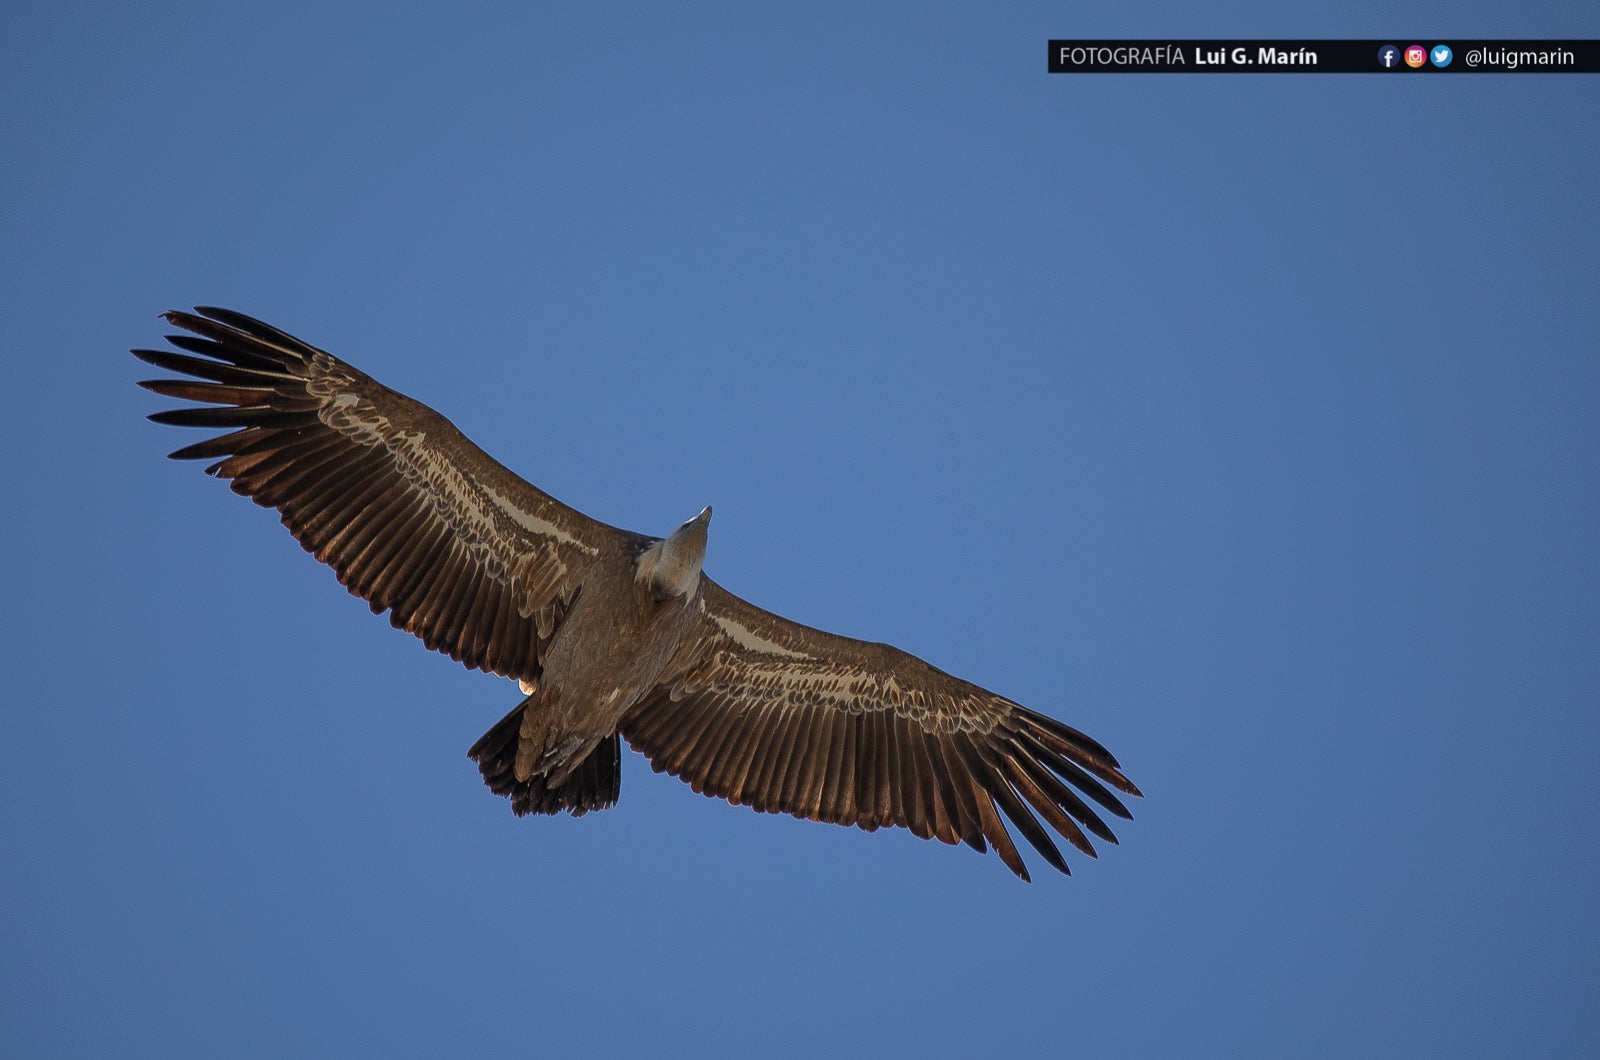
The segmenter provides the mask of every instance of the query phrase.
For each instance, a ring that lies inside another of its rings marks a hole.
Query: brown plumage
[[[616,803],[620,777],[619,737],[695,789],[754,809],[864,828],[904,826],[920,837],[994,850],[1019,877],[1029,877],[1001,815],[1055,868],[1070,871],[1042,821],[1085,854],[1095,855],[1089,836],[1117,842],[1091,803],[1120,818],[1130,814],[1112,791],[1140,795],[1108,751],[1080,732],[943,672],[896,648],[825,633],[760,610],[701,574],[709,507],[663,540],[612,528],[560,503],[487,456],[442,417],[326,353],[243,314],[205,307],[164,317],[189,333],[167,336],[179,350],[133,350],[145,362],[190,377],[140,383],[158,394],[207,405],[154,413],[155,422],[231,430],[171,453],[174,458],[213,460],[206,472],[231,480],[231,489],[279,512],[289,532],[378,614],[465,665],[520,680],[529,695],[469,750],[489,786],[519,813],[582,813]]]

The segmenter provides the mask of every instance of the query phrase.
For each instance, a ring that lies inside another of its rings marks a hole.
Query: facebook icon
[[[1399,59],[1399,50],[1396,46],[1386,44],[1379,49],[1378,55],[1381,66],[1386,69],[1392,69],[1396,67]]]

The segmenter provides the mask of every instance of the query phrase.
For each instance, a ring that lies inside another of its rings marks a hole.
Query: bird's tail
[[[553,814],[564,811],[578,817],[591,810],[608,808],[616,803],[620,787],[620,741],[616,733],[604,738],[580,761],[556,769],[518,768],[519,748],[527,748],[529,741],[525,736],[534,738],[532,750],[536,758],[543,750],[545,732],[536,723],[543,712],[532,694],[474,744],[467,755],[477,763],[485,782],[494,793],[510,798],[513,812],[520,816],[532,813]],[[527,773],[526,779],[518,779],[518,773]]]

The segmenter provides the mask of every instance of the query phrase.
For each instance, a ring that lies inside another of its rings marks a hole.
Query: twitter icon
[[[1452,51],[1448,46],[1440,44],[1433,47],[1430,54],[1432,64],[1437,68],[1444,68],[1449,66],[1453,57]]]

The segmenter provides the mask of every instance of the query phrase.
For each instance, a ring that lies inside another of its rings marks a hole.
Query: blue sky
[[[457,1051],[686,1056],[1053,1053],[1117,1056],[1592,1055],[1600,1046],[1600,917],[1593,821],[1600,806],[1600,250],[1600,77],[1047,77],[1048,37],[1600,37],[1590,4],[1355,5],[1297,20],[1273,4],[1130,4],[1101,16],[1066,5],[817,7],[470,5],[419,15],[384,5],[26,5],[0,31],[2,423],[13,499],[4,556],[9,687],[0,744],[1,1053],[22,1056],[448,1055]],[[519,698],[511,683],[466,671],[368,615],[263,512],[163,454],[187,440],[142,418],[163,403],[132,385],[153,373],[124,351],[160,343],[162,309],[230,305],[301,335],[440,410],[515,471],[601,520],[658,534],[714,503],[708,571],[731,590],[793,619],[897,645],[1085,730],[1109,745],[1148,795],[1102,859],[1022,886],[991,855],[755,814],[703,798],[627,754],[619,807],[581,819],[515,819],[481,784],[465,749]]]

